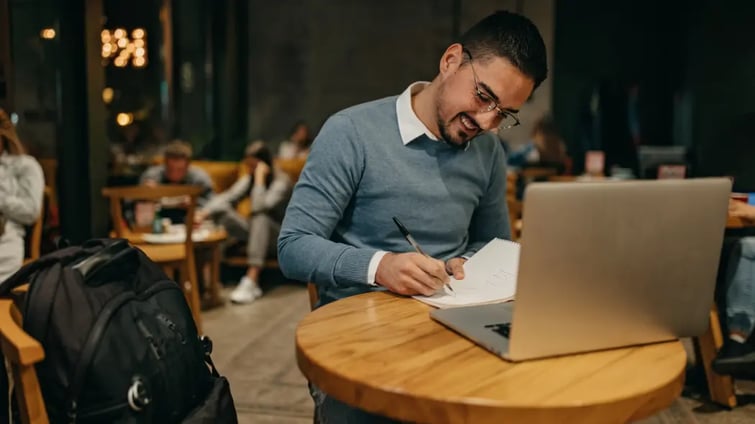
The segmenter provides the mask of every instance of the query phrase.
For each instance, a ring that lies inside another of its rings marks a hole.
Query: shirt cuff
[[[376,274],[379,264],[382,259],[388,252],[384,251],[377,251],[372,257],[369,263],[368,267],[367,282],[369,285],[376,286],[377,284],[375,280],[376,278]]]

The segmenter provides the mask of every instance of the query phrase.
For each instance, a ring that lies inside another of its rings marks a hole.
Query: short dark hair
[[[536,89],[546,78],[548,70],[545,44],[537,27],[527,18],[521,15],[505,11],[498,11],[484,18],[460,36],[459,42],[464,48],[468,49],[475,59],[483,61],[495,56],[507,59],[522,72],[533,80]]]
[[[177,159],[182,159],[191,160],[193,152],[191,146],[187,143],[183,141],[179,140],[175,140],[166,146],[163,154],[164,158]]]

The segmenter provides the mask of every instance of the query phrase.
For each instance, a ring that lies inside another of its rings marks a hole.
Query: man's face
[[[185,178],[188,170],[189,164],[189,160],[182,158],[165,158],[165,176],[168,182],[176,184],[182,182]]]
[[[502,122],[513,120],[508,114],[515,115],[529,97],[534,88],[534,81],[523,73],[506,59],[499,57],[491,57],[482,60],[462,61],[464,54],[460,45],[456,44],[448,48],[441,61],[440,83],[436,100],[437,123],[441,137],[448,142],[457,145],[462,145],[484,131],[496,131]]]

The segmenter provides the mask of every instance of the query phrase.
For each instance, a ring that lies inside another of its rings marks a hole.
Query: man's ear
[[[461,66],[463,59],[463,49],[462,45],[458,43],[454,43],[448,47],[442,56],[440,61],[439,68],[440,76],[444,79],[454,73]]]

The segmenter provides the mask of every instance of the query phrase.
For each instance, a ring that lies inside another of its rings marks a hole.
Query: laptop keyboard
[[[491,324],[485,325],[485,328],[488,328],[493,331],[499,334],[508,339],[510,336],[511,323],[501,323],[497,324]]]

